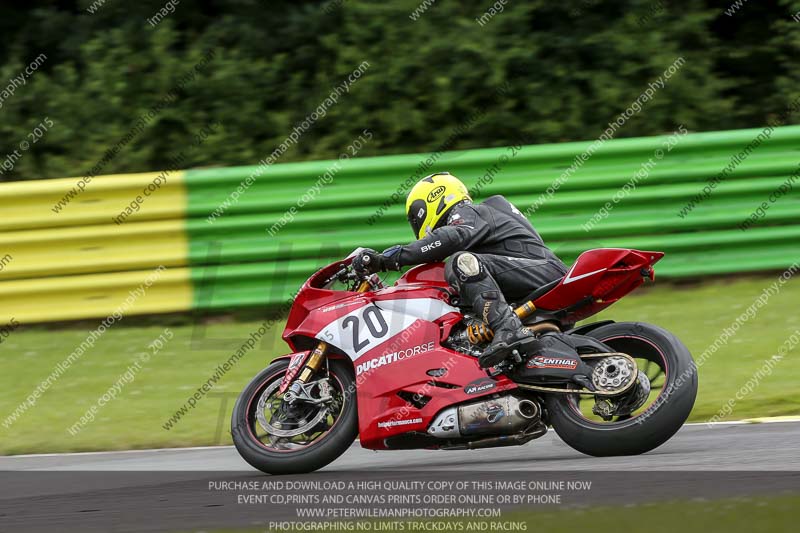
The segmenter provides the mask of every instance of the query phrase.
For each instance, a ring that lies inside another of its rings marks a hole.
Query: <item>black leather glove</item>
[[[402,268],[399,262],[402,248],[403,247],[399,245],[395,245],[383,251],[381,255],[384,268],[384,270],[394,270],[398,271]]]
[[[365,249],[353,258],[352,265],[356,272],[362,274],[371,274],[385,270],[383,258],[379,253],[372,249]]]

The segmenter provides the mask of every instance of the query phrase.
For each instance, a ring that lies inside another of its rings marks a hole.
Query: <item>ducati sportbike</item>
[[[350,264],[361,248],[344,260],[322,268],[307,280],[296,297],[282,337],[294,352],[274,359],[240,394],[232,415],[232,438],[241,456],[256,469],[273,474],[303,473],[322,468],[344,453],[358,436],[361,447],[375,450],[420,449],[461,450],[525,444],[545,434],[550,426],[572,448],[593,456],[642,454],[664,443],[683,425],[693,407],[697,390],[697,369],[687,348],[670,332],[647,323],[602,321],[575,325],[609,306],[655,275],[652,267],[665,254],[627,249],[595,249],[583,253],[565,275],[513,304],[516,313],[534,335],[498,366],[487,370],[479,367],[478,357],[492,339],[492,332],[478,317],[463,308],[445,280],[443,262],[412,267],[391,286],[385,286],[378,275],[360,275]]]

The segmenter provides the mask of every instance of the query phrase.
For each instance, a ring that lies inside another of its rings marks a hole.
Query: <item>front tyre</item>
[[[546,400],[550,422],[559,436],[571,447],[585,454],[595,456],[635,455],[647,452],[663,444],[677,432],[689,416],[695,401],[698,384],[697,369],[688,350],[678,338],[664,329],[646,323],[615,323],[600,327],[585,334],[604,343],[616,351],[628,354],[637,360],[640,372],[645,372],[652,382],[651,394],[644,406],[630,415],[606,422],[592,417],[590,407],[594,400],[591,396],[565,395],[549,395]]]
[[[355,378],[351,364],[340,360],[329,360],[328,375],[330,402],[320,405],[302,404],[289,410],[278,392],[278,388],[289,364],[288,360],[283,359],[273,363],[255,377],[239,396],[233,410],[231,424],[231,434],[237,451],[253,467],[269,474],[294,474],[312,472],[329,464],[346,451],[358,435],[358,421],[355,390]]]

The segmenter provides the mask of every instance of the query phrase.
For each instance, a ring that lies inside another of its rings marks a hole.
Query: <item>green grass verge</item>
[[[223,444],[229,443],[228,420],[236,394],[274,356],[287,351],[279,337],[283,324],[275,325],[256,349],[247,353],[170,431],[162,426],[214,372],[217,367],[229,358],[260,322],[219,321],[196,328],[188,325],[170,326],[175,338],[136,373],[134,380],[123,386],[116,398],[99,409],[94,420],[73,436],[67,431],[114,383],[163,330],[161,326],[126,327],[124,321],[110,329],[41,396],[36,404],[6,428],[7,417],[28,397],[40,382],[86,338],[88,330],[97,326],[66,329],[24,328],[13,332],[0,346],[4,361],[0,384],[0,454],[149,448]],[[777,280],[777,276],[715,281],[692,286],[658,285],[627,297],[597,318],[651,322],[676,333],[697,357],[768,287]],[[800,329],[796,303],[800,298],[800,284],[788,282],[721,348],[700,368],[700,392],[691,420],[705,421],[718,412],[793,332]],[[800,413],[800,391],[793,381],[800,372],[799,348],[784,358],[756,389],[737,401],[728,419]]]

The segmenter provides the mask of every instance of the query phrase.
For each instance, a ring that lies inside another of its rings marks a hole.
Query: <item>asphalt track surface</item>
[[[355,445],[336,461],[319,472],[302,476],[268,477],[247,465],[232,447],[7,457],[0,458],[0,531],[210,531],[223,527],[248,527],[265,524],[266,516],[273,520],[297,518],[292,506],[244,506],[236,503],[236,494],[210,490],[210,480],[235,481],[294,480],[310,481],[353,480],[414,480],[418,481],[514,479],[521,480],[593,480],[592,490],[582,494],[569,494],[564,505],[608,505],[654,501],[786,494],[800,494],[800,423],[687,425],[665,445],[643,456],[595,458],[582,455],[567,446],[552,432],[524,446],[468,451],[410,451],[372,452]]]

